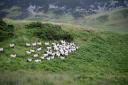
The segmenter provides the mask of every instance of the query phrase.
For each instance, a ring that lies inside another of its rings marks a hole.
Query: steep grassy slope
[[[86,17],[85,20],[85,24],[90,25],[98,29],[103,29],[112,31],[123,32],[128,32],[128,27],[127,29],[128,25],[127,23],[128,21],[128,8],[120,8],[122,9],[118,9],[108,12],[106,12],[90,16]]]
[[[128,35],[127,33],[123,34],[110,32],[102,32],[94,30],[90,30],[82,29],[78,27],[66,25],[62,25],[63,29],[69,32],[73,35],[75,39],[74,41],[78,44],[80,48],[74,53],[71,54],[67,59],[63,60],[56,59],[54,60],[48,61],[44,61],[41,63],[35,63],[33,62],[29,63],[25,61],[26,57],[29,57],[24,54],[24,52],[26,49],[23,43],[30,40],[31,39],[33,41],[37,38],[33,36],[28,36],[26,29],[24,27],[25,24],[29,24],[26,22],[17,22],[17,24],[14,20],[14,22],[12,22],[15,26],[16,35],[15,38],[12,38],[0,43],[0,47],[2,47],[6,48],[6,51],[0,55],[0,84],[3,85],[127,85],[128,81],[128,56],[128,45]],[[12,50],[7,46],[12,42],[16,42],[17,47],[13,50],[18,54],[19,57],[15,59],[11,59],[8,54],[12,52]]]

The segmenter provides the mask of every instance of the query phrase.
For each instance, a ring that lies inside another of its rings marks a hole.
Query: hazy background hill
[[[24,19],[30,17],[39,18],[43,19],[44,18],[57,18],[63,16],[69,15],[73,17],[73,18],[77,18],[92,14],[94,14],[105,11],[111,10],[117,8],[121,8],[128,7],[128,1],[126,0],[1,0],[0,3],[0,17],[6,17],[16,19]]]

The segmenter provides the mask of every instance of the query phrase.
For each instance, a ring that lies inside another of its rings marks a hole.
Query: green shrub
[[[26,24],[26,28],[30,29],[35,28],[39,28],[37,27],[41,28],[42,27],[42,23],[40,22],[33,22],[31,23],[27,25]]]
[[[12,37],[14,34],[14,26],[13,25],[9,25],[6,23],[1,19],[0,20],[0,41],[2,41],[7,38]]]
[[[62,26],[56,25],[55,25],[47,23],[42,24],[39,22],[34,22],[30,24],[25,27],[29,29],[29,32],[33,33],[33,35],[35,35],[39,38],[47,40],[63,40],[61,39],[68,41],[72,41],[73,39],[72,35],[69,33],[65,31],[60,27]]]

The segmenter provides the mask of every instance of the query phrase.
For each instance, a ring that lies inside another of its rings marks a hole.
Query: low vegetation
[[[13,37],[14,35],[14,26],[13,25],[9,25],[2,20],[0,20],[0,41],[4,41],[2,40],[6,39],[10,37]]]
[[[73,40],[73,36],[68,32],[64,31],[61,27],[62,26],[56,25],[55,25],[47,23],[41,24],[43,23],[37,22],[33,22],[33,23],[28,24],[30,25],[26,25],[26,28],[30,30],[27,30],[31,33],[29,34],[33,33],[32,34],[37,36],[39,38],[46,40],[61,40],[72,41]]]

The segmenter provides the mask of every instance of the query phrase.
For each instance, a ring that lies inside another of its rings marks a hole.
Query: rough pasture
[[[80,48],[76,51],[70,54],[68,58],[64,59],[65,60],[55,59],[50,61],[46,61],[38,63],[38,64],[34,62],[26,62],[26,59],[28,56],[25,51],[30,47],[26,47],[26,41],[28,46],[29,46],[29,41],[33,42],[36,40],[38,40],[36,36],[28,34],[28,30],[24,26],[29,23],[19,23],[21,22],[15,23],[13,22],[15,29],[16,35],[15,33],[15,38],[9,38],[2,42],[0,42],[0,47],[1,47],[8,50],[2,52],[0,56],[0,84],[3,85],[10,85],[8,84],[17,85],[86,85],[102,85],[106,84],[111,85],[127,85],[128,73],[128,62],[127,64],[128,56],[128,45],[128,34],[126,33],[119,33],[90,30],[87,30],[79,28],[75,28],[74,26],[70,26],[62,25],[62,29],[67,32],[68,32],[74,37],[74,41],[72,41],[78,44]],[[18,58],[14,58],[14,59],[9,57],[9,54],[13,52],[14,50],[19,57]],[[9,47],[9,43],[17,42],[16,47],[12,48]],[[41,39],[41,42],[46,44],[46,40]],[[51,43],[54,41],[48,41]],[[33,45],[35,44],[34,42]],[[13,51],[11,50],[14,49]]]

